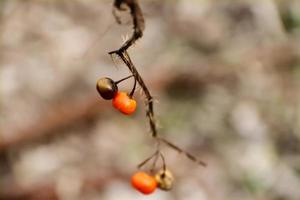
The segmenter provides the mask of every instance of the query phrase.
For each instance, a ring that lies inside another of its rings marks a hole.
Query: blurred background
[[[0,0],[0,200],[20,199],[37,200],[125,200],[129,199],[194,200],[251,200],[300,200],[300,7],[299,0],[226,0],[222,1],[210,0],[140,0],[145,15],[146,27],[144,37],[128,52],[156,100],[155,111],[160,128],[159,134],[205,161],[209,165],[204,169],[169,148],[163,148],[168,167],[177,179],[171,192],[159,192],[145,197],[130,187],[130,176],[137,170],[136,165],[154,152],[155,144],[151,139],[142,96],[139,91],[135,94],[138,104],[138,111],[131,117],[122,115],[111,106],[111,102],[101,99],[94,88],[98,78],[107,76],[117,80],[129,75],[128,69],[116,58],[112,59],[107,53],[120,47],[125,38],[131,35],[132,28],[130,15],[122,13],[122,25],[117,25],[111,13],[113,0]],[[134,81],[128,80],[120,85],[122,90],[130,91]]]

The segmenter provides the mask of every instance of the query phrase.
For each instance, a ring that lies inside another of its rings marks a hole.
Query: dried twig
[[[128,48],[134,44],[136,40],[137,40],[143,36],[143,32],[145,28],[145,26],[143,14],[137,0],[115,0],[114,5],[114,9],[116,9],[121,11],[125,10],[122,6],[126,5],[130,10],[133,21],[134,29],[134,31],[130,39],[129,39],[124,43],[120,49],[109,53],[111,54],[119,52],[125,52]],[[116,15],[115,10],[113,12],[117,22],[120,23],[120,20],[118,16]]]
[[[193,155],[188,152],[183,150],[176,145],[172,143],[164,138],[159,137],[158,139],[162,142],[169,146],[171,148],[180,153],[182,153],[189,159],[199,164],[199,165],[203,165],[201,166],[205,167],[208,165],[206,163],[200,160],[199,160]]]
[[[123,61],[127,66],[141,87],[146,97],[146,101],[147,109],[146,114],[149,120],[150,128],[151,128],[152,136],[155,137],[157,136],[157,127],[154,118],[153,99],[152,95],[151,94],[139,73],[133,64],[131,60],[127,51],[122,52],[116,51],[117,54]]]
[[[141,168],[142,167],[147,163],[153,158],[157,158],[158,154],[159,156],[159,151],[157,151],[154,153],[139,164],[138,163],[138,168]]]
[[[154,120],[153,101],[153,98],[150,93],[147,87],[142,78],[133,64],[127,51],[127,49],[135,43],[135,41],[142,37],[145,26],[143,14],[137,0],[115,0],[114,4],[114,8],[122,11],[123,10],[122,5],[126,5],[129,7],[133,21],[134,29],[133,33],[130,39],[129,39],[122,45],[120,49],[113,51],[109,52],[110,55],[115,54],[117,54],[123,61],[128,67],[131,72],[134,76],[136,81],[138,82],[146,96],[147,100],[146,104],[148,105],[147,114],[148,119],[149,117],[149,122],[153,138],[154,137],[156,137],[157,133],[157,129],[156,124]],[[119,18],[115,15],[117,21],[120,22]],[[133,94],[133,92],[130,93]]]
[[[160,150],[160,142],[161,142],[173,149],[181,153],[184,153],[185,156],[191,160],[203,166],[207,166],[203,161],[199,161],[196,157],[177,146],[165,139],[157,136],[157,126],[155,121],[153,103],[153,98],[149,90],[143,80],[141,76],[132,62],[127,50],[130,47],[135,43],[135,41],[142,37],[145,26],[143,15],[137,0],[115,0],[114,5],[114,9],[120,10],[120,11],[124,10],[123,5],[126,5],[130,10],[133,22],[133,27],[134,31],[130,39],[129,39],[117,50],[109,52],[110,56],[111,55],[115,54],[119,56],[129,69],[133,76],[134,76],[135,80],[140,86],[146,97],[146,107],[147,105],[146,115],[149,120],[152,136],[156,141],[158,145],[155,153],[146,159],[140,164],[138,166],[139,168],[143,166],[155,157],[153,167],[157,161],[158,154],[162,158],[163,164],[163,168],[165,171],[166,166],[164,157]],[[117,13],[113,12],[116,18],[116,19],[120,24],[120,19],[115,14]],[[130,94],[132,95],[135,89],[135,86]]]

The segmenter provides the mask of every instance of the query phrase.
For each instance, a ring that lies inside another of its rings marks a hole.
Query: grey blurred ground
[[[136,165],[154,151],[154,145],[150,137],[141,95],[136,93],[139,104],[138,112],[132,118],[121,115],[112,108],[110,103],[100,99],[95,91],[95,82],[100,77],[109,76],[116,80],[128,75],[127,68],[118,61],[113,62],[107,52],[120,47],[124,37],[131,35],[130,18],[126,15],[122,18],[124,25],[117,25],[111,13],[112,0],[1,0],[0,30],[0,199],[31,199],[92,200],[96,199],[113,200],[142,199],[181,200],[251,200],[300,200],[300,194],[300,58],[300,2],[296,0],[227,1],[199,0],[182,0],[170,1],[150,0],[140,1],[146,20],[146,30],[144,36],[130,51],[133,60],[156,99],[155,109],[160,126],[160,134],[207,162],[208,168],[201,168],[167,147],[164,151],[168,166],[176,176],[175,189],[167,193],[158,191],[153,195],[145,197],[133,190],[129,183],[130,176],[136,169]],[[130,91],[132,81],[123,84],[123,89]]]

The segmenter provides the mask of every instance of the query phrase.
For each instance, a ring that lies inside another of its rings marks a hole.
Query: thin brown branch
[[[116,83],[114,84],[118,84],[132,77],[133,77],[133,75],[129,75],[131,76],[128,76],[124,78],[114,82]]]
[[[129,96],[132,98],[136,89],[137,81],[138,80],[134,79],[134,85],[131,92],[130,92]]]
[[[207,165],[206,163],[202,161],[197,159],[195,156],[190,153],[186,151],[185,151],[176,145],[172,143],[164,138],[159,137],[158,140],[159,140],[171,148],[180,153],[182,153],[189,159],[195,162],[204,167],[208,166]]]
[[[136,40],[142,37],[145,26],[143,15],[137,0],[115,0],[114,6],[119,10],[124,10],[122,5],[127,5],[130,9],[134,27],[134,31],[132,37],[128,40],[117,50],[109,52],[110,55],[115,54],[119,56],[129,69],[141,87],[146,97],[145,103],[147,108],[146,111],[146,115],[148,119],[151,130],[152,136],[158,143],[156,153],[155,153],[140,164],[139,167],[144,165],[155,156],[158,152],[161,157],[163,161],[164,167],[164,171],[166,167],[165,164],[165,160],[163,155],[160,151],[160,146],[159,144],[161,141],[168,146],[177,151],[185,154],[187,158],[203,166],[207,166],[204,162],[200,161],[194,156],[188,152],[185,151],[176,145],[163,138],[157,137],[157,127],[154,115],[153,98],[149,90],[143,80],[141,76],[134,65],[127,51],[128,48],[133,45]],[[116,18],[117,21],[120,22],[119,18]],[[136,88],[134,87],[132,91]]]
[[[133,28],[134,30],[132,35],[130,39],[129,39],[122,45],[120,49],[109,53],[111,54],[119,52],[123,52],[125,51],[137,41],[135,40],[137,40],[143,36],[143,32],[145,28],[145,24],[143,14],[138,2],[138,0],[115,0],[114,5],[114,9],[117,9],[121,11],[125,10],[122,6],[126,5],[130,10],[133,22]],[[117,16],[115,12],[113,12],[117,22],[119,23],[121,22],[119,17]]]
[[[143,161],[139,164],[138,163],[138,168],[140,168],[144,166],[146,164],[151,160],[154,158],[157,158],[158,154],[159,156],[159,151],[158,150],[156,151],[150,156]]]
[[[157,127],[154,118],[153,99],[148,88],[147,87],[141,76],[132,62],[127,51],[121,52],[118,51],[117,54],[123,61],[127,66],[141,87],[146,97],[146,101],[147,109],[146,114],[149,120],[150,128],[151,128],[152,136],[155,137],[157,136]]]
[[[166,169],[166,163],[164,155],[160,152],[160,156],[162,160],[163,166],[163,170],[165,173]]]

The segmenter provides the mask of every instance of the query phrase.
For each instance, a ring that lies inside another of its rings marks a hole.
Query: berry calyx
[[[157,184],[157,183],[154,177],[147,174],[148,173],[142,172],[138,172],[134,174],[131,179],[131,183],[133,187],[142,193],[147,195],[152,193],[156,190]]]
[[[97,90],[101,97],[107,100],[113,99],[116,94],[118,91],[118,87],[116,83],[111,79],[107,77],[105,77],[98,80],[96,86]]]
[[[124,114],[129,115],[135,112],[137,105],[136,101],[129,96],[126,92],[117,92],[113,99],[112,103],[114,107]]]

